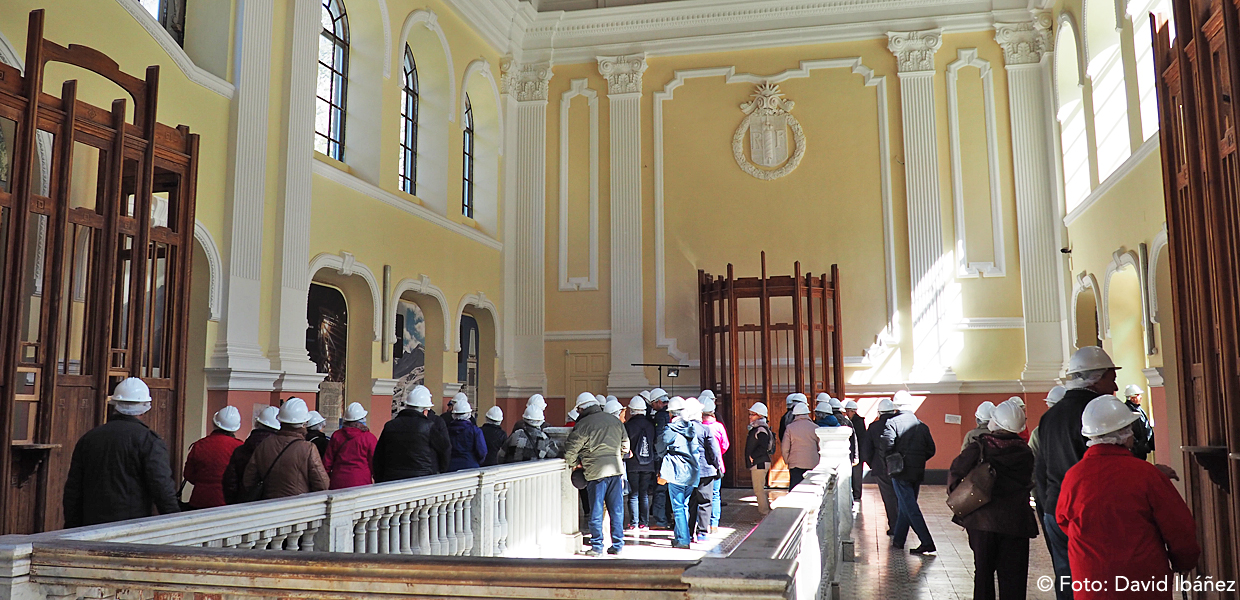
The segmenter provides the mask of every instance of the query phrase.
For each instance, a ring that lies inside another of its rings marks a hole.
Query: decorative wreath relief
[[[801,124],[790,114],[795,102],[783,98],[778,86],[767,83],[757,87],[752,100],[739,106],[747,116],[735,132],[732,143],[735,161],[742,170],[758,179],[773,180],[788,175],[798,166],[805,152],[806,140]],[[744,149],[745,132],[749,132],[750,160]],[[789,129],[795,146],[789,156]]]

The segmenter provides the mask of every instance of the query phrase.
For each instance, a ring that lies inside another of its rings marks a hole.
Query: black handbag
[[[904,469],[904,458],[902,454],[894,452],[892,452],[885,457],[885,465],[887,470],[887,474],[889,477],[901,474]]]
[[[948,495],[947,503],[956,517],[963,517],[968,515],[990,502],[996,475],[993,466],[985,460],[984,450],[985,446],[980,439],[975,442],[979,445],[979,460],[975,466]]]
[[[295,444],[300,443],[300,440],[294,440],[283,448],[269,466],[266,471],[253,487],[242,489],[238,494],[240,503],[251,502],[262,500],[265,492],[265,482],[279,460],[286,451]]]

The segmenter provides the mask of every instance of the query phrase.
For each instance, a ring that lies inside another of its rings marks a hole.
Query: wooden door
[[[610,353],[580,353],[568,352],[566,356],[565,410],[571,410],[578,395],[583,392],[588,392],[592,394],[603,394],[607,389],[610,366]]]

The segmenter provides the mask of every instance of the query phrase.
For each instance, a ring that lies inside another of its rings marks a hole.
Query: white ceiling
[[[566,11],[625,6],[654,3],[671,2],[678,0],[522,0],[530,3],[536,10],[541,12],[562,10]]]

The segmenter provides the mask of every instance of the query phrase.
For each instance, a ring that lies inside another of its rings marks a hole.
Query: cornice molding
[[[642,88],[643,74],[648,67],[645,53],[611,56],[597,56],[599,72],[608,82],[608,95],[629,94],[641,94]]]
[[[1037,11],[1034,15],[1034,20],[1021,22],[995,22],[995,40],[1003,48],[1005,65],[1039,64],[1044,53],[1051,50],[1051,37],[1052,17],[1049,12]]]
[[[196,220],[194,227],[194,237],[203,250],[208,263],[209,272],[208,295],[208,321],[220,322],[222,315],[222,281],[223,273],[222,266],[223,262],[217,245],[210,231],[200,222]]]
[[[510,96],[519,102],[546,102],[548,98],[549,81],[552,77],[552,61],[528,62],[518,62],[510,55],[503,58],[500,63],[501,75],[500,87],[502,94]]]
[[[232,99],[236,90],[233,84],[197,66],[163,26],[136,0],[116,0],[151,36],[154,40],[169,56],[185,76],[192,82],[225,98]]]
[[[935,71],[934,55],[942,45],[943,29],[937,28],[924,31],[894,32],[888,32],[888,49],[897,57],[899,74]]]

